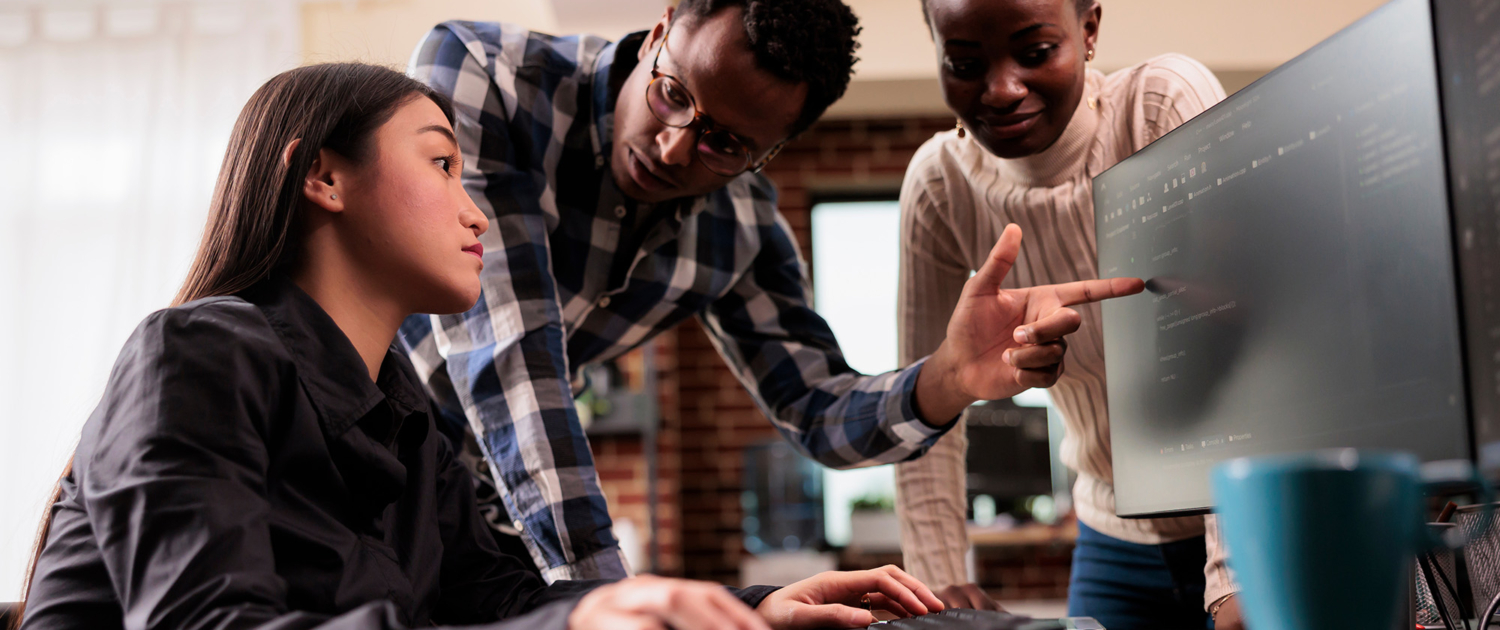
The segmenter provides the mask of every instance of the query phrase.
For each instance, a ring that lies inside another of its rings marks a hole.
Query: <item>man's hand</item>
[[[1239,596],[1232,596],[1223,603],[1218,610],[1214,620],[1215,630],[1246,630],[1238,604]]]
[[[665,630],[670,627],[674,630],[770,630],[765,621],[743,602],[732,595],[724,587],[710,583],[643,575],[598,588],[584,597],[568,617],[568,630]]]
[[[946,608],[961,608],[982,610],[1001,611],[1005,610],[996,601],[992,599],[976,584],[969,583],[967,584],[947,586],[936,591],[936,595],[942,601]]]
[[[792,630],[822,628],[862,628],[877,621],[871,611],[863,608],[862,601],[868,595],[871,608],[888,611],[900,617],[926,614],[943,610],[944,604],[920,581],[898,568],[889,565],[868,571],[826,572],[782,588],[764,599],[756,610],[777,630]]]
[[[1144,289],[1144,282],[1135,278],[1099,279],[1021,289],[1001,289],[1001,284],[1019,256],[1022,235],[1018,225],[1008,225],[981,269],[967,282],[948,326],[946,339],[924,366],[918,378],[915,398],[920,415],[933,424],[948,423],[974,401],[1006,398],[1030,388],[1052,386],[1061,374],[1066,345],[1062,338],[1078,329],[1081,317],[1070,306],[1135,294]]]

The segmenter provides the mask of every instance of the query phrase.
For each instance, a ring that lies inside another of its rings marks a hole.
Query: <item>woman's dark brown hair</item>
[[[436,102],[453,124],[452,110],[446,99],[418,81],[384,67],[346,63],[309,66],[282,73],[269,81],[251,97],[234,128],[216,186],[203,238],[192,266],[173,304],[178,305],[205,297],[229,295],[243,291],[278,270],[294,266],[299,248],[295,219],[301,206],[303,179],[321,148],[328,148],[358,163],[369,157],[372,132],[387,121],[399,106],[420,94]],[[282,158],[283,151],[296,138],[302,141],[286,164]]]
[[[295,265],[301,248],[299,224],[304,179],[321,149],[328,148],[358,164],[373,157],[373,133],[409,100],[424,97],[434,101],[453,124],[453,110],[448,100],[422,83],[385,67],[353,63],[305,66],[275,76],[257,90],[244,107],[234,127],[211,202],[207,222],[194,262],[172,305],[176,306],[201,298],[238,294],[278,271],[290,271]],[[43,517],[23,585],[21,608],[15,612],[14,627],[18,629],[35,569],[44,546],[61,489],[60,479]],[[301,141],[287,161],[282,158],[287,147],[297,139]],[[62,477],[71,475],[71,458]]]

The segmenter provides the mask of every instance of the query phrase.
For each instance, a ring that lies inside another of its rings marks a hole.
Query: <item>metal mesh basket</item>
[[[1467,627],[1477,630],[1481,627],[1474,622],[1500,590],[1500,528],[1486,527],[1481,505],[1462,507],[1456,511],[1452,523],[1431,525],[1438,528],[1457,528],[1468,536],[1468,541],[1461,549],[1433,551],[1419,558],[1416,577],[1417,607],[1417,622],[1425,626]]]

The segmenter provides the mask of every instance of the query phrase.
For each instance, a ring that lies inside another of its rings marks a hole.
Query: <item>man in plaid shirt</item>
[[[759,171],[786,141],[808,128],[846,89],[853,66],[857,20],[840,0],[684,0],[651,29],[613,42],[590,36],[552,37],[507,24],[450,22],[435,27],[414,52],[411,73],[454,99],[466,187],[488,218],[481,300],[465,315],[411,318],[401,336],[431,391],[455,419],[466,418],[492,474],[505,512],[547,580],[622,577],[628,574],[572,398],[579,367],[616,357],[690,317],[698,317],[723,357],[779,432],[817,462],[840,468],[892,463],[921,455],[976,400],[1001,398],[1057,380],[1065,347],[1061,338],[1079,325],[1068,304],[1140,291],[1139,280],[1096,281],[1018,291],[999,288],[1019,250],[1020,231],[1012,227],[965,291],[943,347],[934,355],[896,372],[866,377],[849,368],[829,327],[810,307],[807,270],[776,203],[776,189]]]

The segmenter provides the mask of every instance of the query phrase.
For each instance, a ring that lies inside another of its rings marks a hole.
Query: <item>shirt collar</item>
[[[278,274],[245,291],[241,297],[258,306],[286,347],[296,366],[299,380],[319,414],[325,432],[332,436],[342,435],[386,400],[398,418],[427,409],[425,393],[414,380],[414,373],[403,353],[388,349],[377,379],[373,383],[368,377],[368,368],[348,338],[320,305],[285,276]]]

